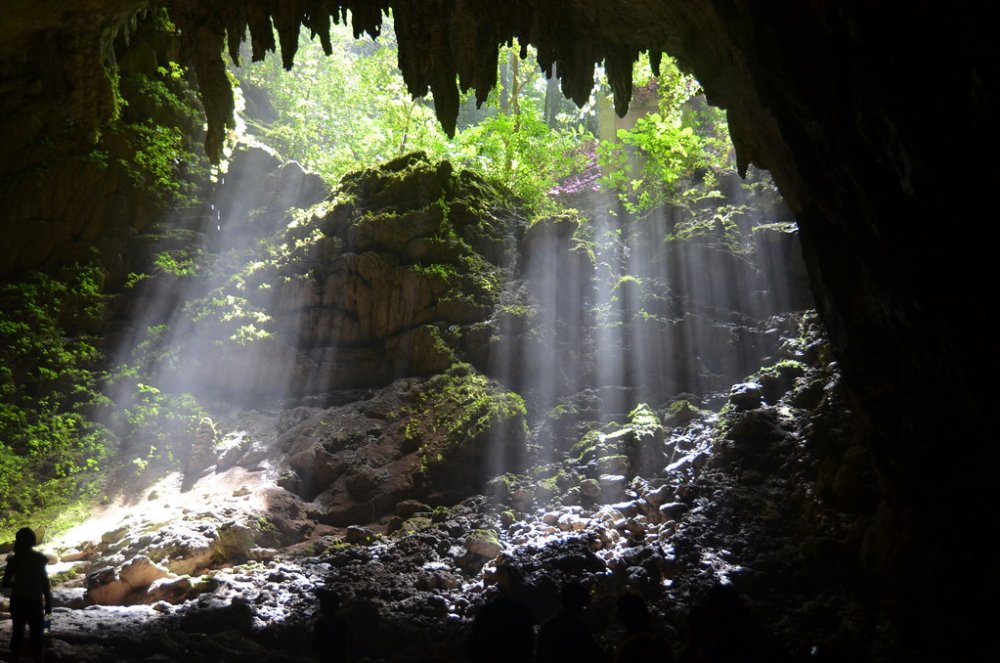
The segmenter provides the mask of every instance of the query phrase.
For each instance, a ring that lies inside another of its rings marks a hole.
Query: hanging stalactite
[[[614,94],[616,113],[624,116],[631,98],[632,67],[643,47],[601,39],[583,40],[578,35],[599,32],[569,6],[521,1],[484,6],[464,0],[383,0],[379,2],[306,0],[283,2],[244,1],[222,4],[185,0],[170,0],[169,11],[184,37],[185,50],[198,76],[209,125],[206,148],[213,160],[219,158],[225,129],[231,122],[233,101],[220,55],[226,42],[231,59],[238,64],[240,44],[249,39],[253,61],[258,61],[279,50],[284,68],[293,68],[301,28],[318,37],[326,53],[330,50],[329,23],[351,20],[355,36],[379,36],[384,15],[395,17],[400,69],[409,92],[417,98],[432,92],[437,116],[446,133],[454,135],[461,92],[475,90],[477,103],[482,104],[497,81],[498,49],[516,39],[523,49],[534,45],[542,69],[559,77],[563,94],[583,106],[593,90],[595,67],[603,62]]]

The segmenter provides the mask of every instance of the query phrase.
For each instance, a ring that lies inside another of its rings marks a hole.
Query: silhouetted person
[[[322,588],[315,592],[320,603],[320,615],[314,626],[313,639],[313,648],[318,652],[319,660],[323,663],[343,663],[350,660],[349,656],[350,650],[356,643],[352,630],[344,617],[336,614],[340,604],[340,597],[334,590]]]
[[[719,585],[711,589],[702,602],[692,608],[689,618],[690,634],[690,643],[681,659],[681,663],[784,663],[791,660],[765,629],[758,625],[753,616],[743,603],[734,587],[730,585]]]
[[[590,595],[584,586],[576,582],[571,582],[564,585],[560,594],[561,607],[557,613],[543,624],[539,632],[536,659],[537,663],[557,663],[561,662],[584,663],[600,662],[605,660],[603,652],[593,637],[583,617],[583,612],[590,599]]]
[[[481,609],[474,620],[470,645],[471,658],[474,663],[522,663],[530,660],[534,637],[532,618],[526,607],[511,596],[522,582],[521,575],[517,568],[510,565],[499,565],[497,569],[497,583],[500,594]]]
[[[652,623],[648,608],[642,598],[635,594],[624,594],[616,603],[617,618],[625,629],[625,633],[617,654],[617,663],[673,663],[674,659],[672,649],[667,642],[653,633]]]
[[[23,644],[25,627],[30,629],[30,650],[34,661],[42,661],[44,654],[44,635],[45,615],[51,614],[52,597],[46,568],[47,560],[45,555],[32,549],[36,543],[35,533],[25,526],[16,533],[14,551],[8,558],[2,581],[2,587],[10,589],[10,611],[12,620],[11,655],[13,661],[19,661]]]

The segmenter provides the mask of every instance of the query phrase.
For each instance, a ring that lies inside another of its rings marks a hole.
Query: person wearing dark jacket
[[[36,537],[32,529],[24,527],[16,533],[13,555],[8,556],[1,584],[4,589],[10,592],[10,611],[12,620],[11,655],[13,661],[20,660],[25,628],[30,628],[30,650],[34,661],[42,661],[44,653],[43,635],[45,615],[51,614],[52,599],[50,585],[46,569],[47,559],[45,555],[32,549],[36,543]]]

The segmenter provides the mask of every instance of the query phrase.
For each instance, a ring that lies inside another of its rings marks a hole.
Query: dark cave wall
[[[975,627],[974,611],[997,589],[995,575],[977,586],[943,581],[954,569],[973,562],[986,537],[984,523],[993,522],[991,485],[997,454],[988,432],[989,392],[983,388],[996,367],[990,302],[958,308],[960,295],[982,299],[991,256],[993,207],[988,184],[996,174],[997,54],[984,4],[944,9],[933,3],[882,3],[877,13],[865,5],[824,2],[755,2],[751,0],[670,0],[495,3],[485,12],[478,3],[393,0],[403,69],[414,93],[433,89],[446,124],[456,74],[470,86],[490,86],[495,68],[495,44],[514,34],[540,48],[539,62],[557,62],[566,94],[578,97],[589,85],[593,62],[604,59],[620,96],[628,96],[623,72],[639,49],[666,50],[697,75],[712,103],[726,108],[741,163],[753,162],[771,171],[796,215],[818,305],[859,410],[867,419],[886,501],[875,526],[869,528],[863,552],[867,565],[917,637],[939,642]],[[82,26],[79,14],[61,13],[69,3],[50,2],[10,14],[0,25],[4,104],[17,92],[17,78],[27,66],[52,73],[85,135],[103,112],[98,45],[140,2],[93,0],[86,11],[102,29]],[[306,16],[315,26],[341,3],[220,3],[174,0],[175,18],[213,36],[189,47],[216,117],[227,106],[218,82],[220,31],[248,21],[261,53],[268,47],[269,11],[282,37]],[[49,30],[80,41],[71,58],[45,52]],[[23,150],[4,138],[3,167],[18,163]],[[9,112],[3,117],[5,136],[24,128],[27,120]],[[375,25],[377,2],[358,15],[361,27]],[[933,607],[936,602],[956,606],[947,617]]]

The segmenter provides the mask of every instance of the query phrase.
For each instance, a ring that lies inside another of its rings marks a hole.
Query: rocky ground
[[[690,636],[688,613],[720,583],[735,586],[750,613],[790,655],[803,659],[826,652],[836,660],[901,660],[875,600],[852,584],[864,523],[876,506],[874,483],[833,364],[813,318],[807,314],[797,335],[785,338],[780,360],[724,393],[678,400],[662,408],[637,407],[629,420],[606,425],[580,437],[552,463],[482,483],[455,481],[450,493],[420,479],[430,471],[393,421],[428,388],[427,381],[406,378],[349,405],[264,412],[234,412],[216,422],[223,436],[215,461],[193,481],[175,473],[136,493],[125,493],[84,523],[41,546],[51,556],[55,598],[49,661],[234,661],[250,655],[261,661],[311,660],[310,634],[317,612],[316,589],[335,588],[343,598],[341,612],[357,635],[359,660],[464,660],[471,623],[479,609],[496,594],[497,566],[516,565],[525,577],[515,597],[528,606],[537,625],[556,610],[560,585],[569,580],[581,581],[594,596],[586,616],[598,640],[611,652],[621,634],[614,617],[614,599],[626,591],[638,592],[651,604],[657,628],[679,652]],[[441,475],[463,474],[462,465],[438,468]],[[5,639],[10,622],[0,624]]]

